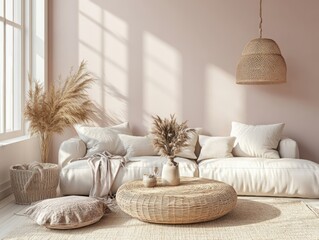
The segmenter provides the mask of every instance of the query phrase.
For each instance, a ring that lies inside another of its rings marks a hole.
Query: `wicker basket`
[[[15,165],[10,167],[10,175],[11,185],[15,198],[16,204],[30,204],[33,202],[45,199],[50,198],[56,197],[56,192],[59,180],[59,174],[58,165],[49,163],[40,164],[43,166],[42,173],[42,177],[40,171],[29,170],[25,170],[19,169],[20,165]]]

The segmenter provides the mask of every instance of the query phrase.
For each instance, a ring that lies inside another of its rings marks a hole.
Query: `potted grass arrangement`
[[[179,124],[176,119],[175,115],[170,115],[170,118],[163,119],[158,116],[152,116],[153,120],[153,125],[151,133],[153,134],[153,145],[158,152],[163,156],[167,158],[167,162],[164,165],[162,171],[162,180],[165,185],[170,185],[175,186],[180,184],[180,178],[178,164],[175,160],[176,155],[182,150],[182,148],[188,146],[187,141],[189,138],[189,133],[195,130],[187,128],[187,121],[183,122]]]
[[[28,93],[24,114],[25,118],[29,121],[29,129],[32,135],[39,135],[41,144],[41,161],[44,163],[48,162],[49,145],[53,134],[56,133],[61,134],[64,130],[66,128],[78,123],[85,122],[91,119],[94,113],[94,105],[87,94],[87,90],[94,80],[92,74],[86,70],[86,65],[83,60],[75,73],[71,72],[67,78],[56,87],[53,81],[49,86],[47,91],[43,85],[36,81],[32,81],[31,77],[29,77],[30,89]]]
[[[93,81],[92,75],[86,69],[85,64],[83,61],[76,72],[72,73],[65,79],[64,83],[61,82],[57,87],[52,83],[47,90],[39,82],[33,81],[29,75],[30,88],[28,94],[24,114],[25,118],[29,121],[29,129],[32,135],[39,135],[41,147],[41,163],[19,164],[10,167],[10,176],[11,184],[15,198],[16,204],[29,204],[33,202],[48,198],[56,197],[56,191],[59,181],[59,170],[57,164],[48,163],[48,157],[50,141],[54,133],[62,133],[65,128],[81,122],[85,122],[92,118],[94,111],[94,106],[86,92],[88,88]]]

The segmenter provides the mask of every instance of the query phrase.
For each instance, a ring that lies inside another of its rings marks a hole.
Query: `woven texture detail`
[[[44,200],[32,205],[25,210],[25,214],[28,216],[38,224],[43,225],[48,228],[57,229],[71,229],[78,228],[93,224],[101,219],[105,213],[107,209],[106,203],[93,198],[81,196],[65,196],[67,197],[53,198]]]
[[[17,227],[3,239],[46,240],[69,240],[73,239],[78,240],[86,240],[90,239],[97,240],[111,240],[115,239],[124,240],[208,240],[216,239],[221,240],[263,240],[267,239],[292,240],[318,240],[319,232],[319,218],[304,203],[297,199],[265,198],[246,198],[240,197],[238,201],[235,209],[223,217],[213,221],[201,223],[185,225],[179,225],[151,224],[142,222],[122,212],[116,207],[109,206],[113,212],[106,215],[96,224],[86,227],[68,231],[64,230],[51,230],[36,224],[31,220],[27,218],[16,223]]]
[[[286,74],[287,70],[285,61],[281,54],[280,50],[276,42],[271,39],[259,38],[250,41],[245,47],[237,67],[236,79],[238,84],[266,84],[281,83],[286,82]]]
[[[43,168],[41,171],[29,170],[24,170],[17,168],[20,166],[10,166],[10,175],[11,185],[15,198],[16,204],[30,204],[33,202],[49,198],[56,197],[56,191],[58,184],[59,180],[59,176],[58,165],[54,164],[46,163],[42,163]],[[27,189],[25,187],[28,182]]]
[[[212,180],[196,178],[182,178],[179,186],[163,186],[160,181],[156,187],[152,188],[148,188],[144,187],[142,181],[135,181],[127,183],[121,186],[118,191],[116,197],[119,206],[123,211],[132,216],[146,222],[172,224],[183,224],[209,221],[220,217],[231,211],[236,205],[237,199],[237,195],[234,189],[228,184]]]

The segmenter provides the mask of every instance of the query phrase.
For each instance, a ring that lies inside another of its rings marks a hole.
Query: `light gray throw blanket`
[[[97,153],[91,156],[82,159],[87,159],[93,175],[93,185],[90,191],[90,197],[100,198],[102,197],[106,197],[110,194],[111,188],[121,166],[124,166],[126,162],[125,158],[121,156],[114,156],[108,152],[104,151],[106,152],[101,153]]]

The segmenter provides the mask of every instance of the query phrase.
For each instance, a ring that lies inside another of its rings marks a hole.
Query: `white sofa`
[[[227,183],[233,186],[239,195],[270,196],[296,197],[309,198],[319,198],[319,164],[308,160],[299,159],[299,153],[297,143],[293,140],[287,138],[280,140],[278,150],[281,158],[275,159],[244,157],[218,158],[205,160],[198,163],[197,161],[179,157],[175,159],[179,164],[181,176],[198,177],[219,180]],[[65,195],[88,195],[93,182],[93,177],[89,166],[86,160],[75,160],[84,156],[87,150],[85,143],[81,139],[73,138],[63,142],[60,147],[59,154],[59,166],[61,167],[60,180],[60,185],[61,193]],[[120,168],[119,172],[112,187],[112,192],[115,193],[119,187],[125,182],[137,179],[142,179],[143,174],[151,174],[155,166],[159,167],[160,173],[163,165],[167,160],[159,156],[141,156],[139,157],[131,157],[125,167]]]

